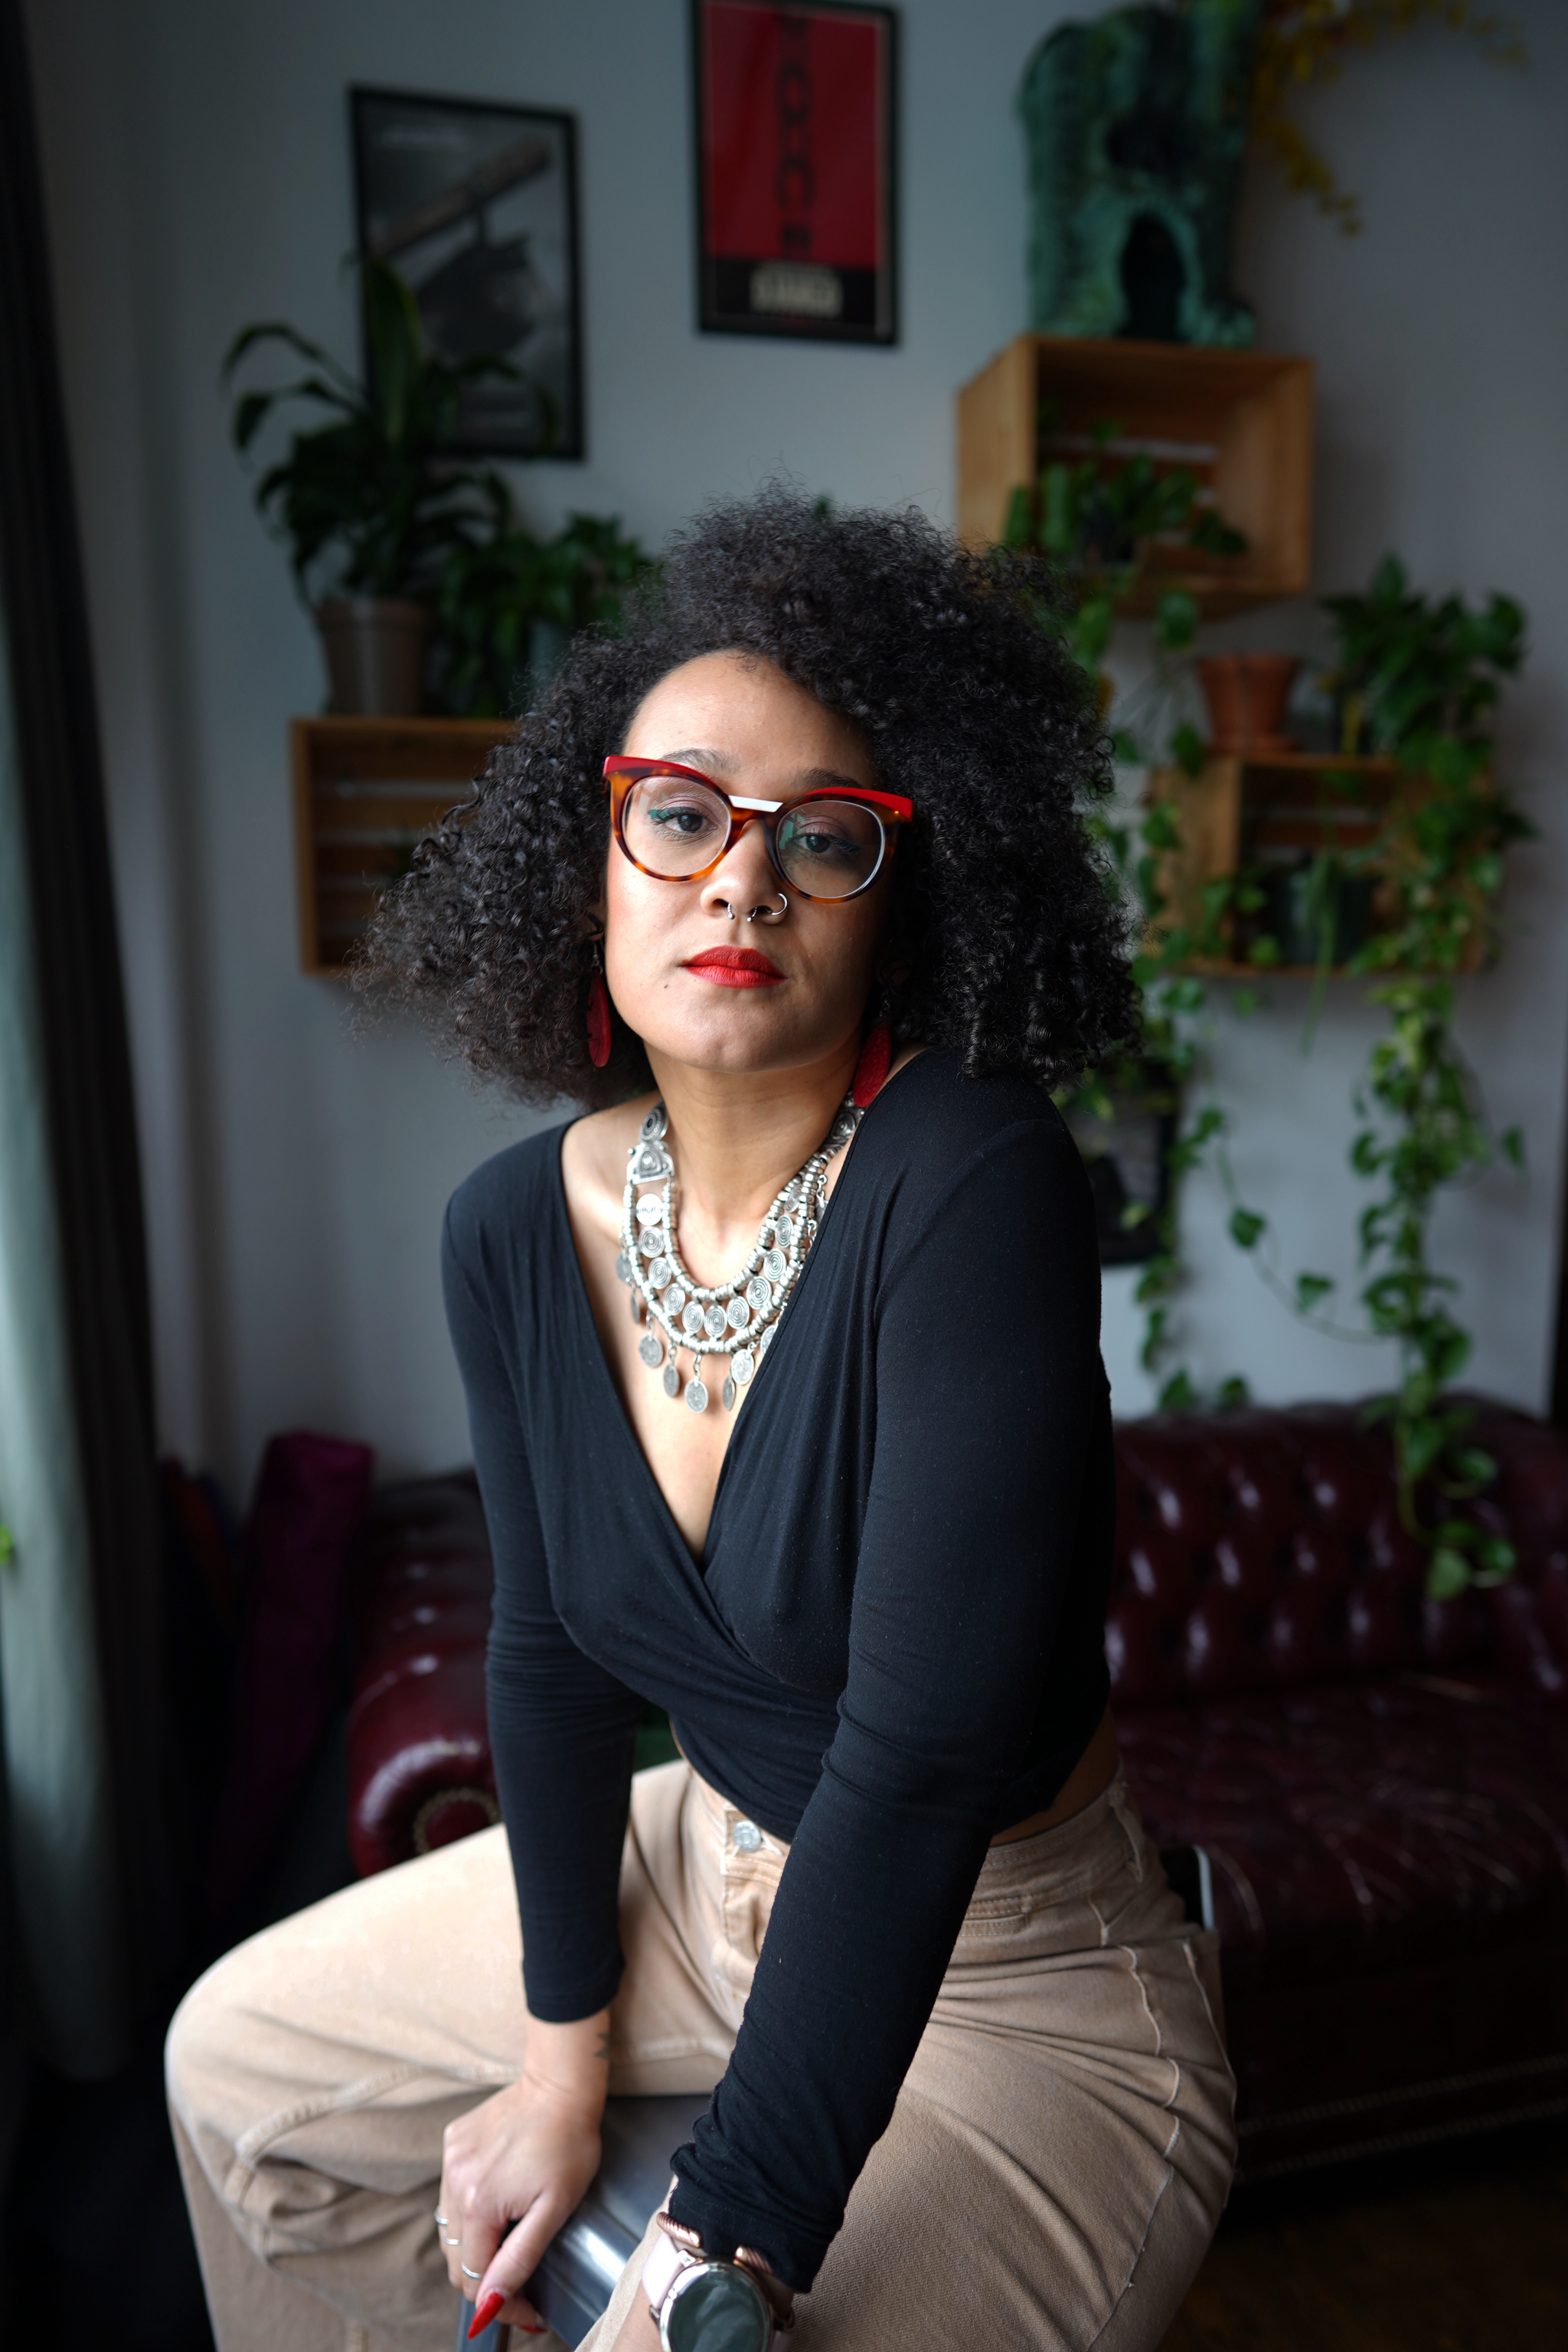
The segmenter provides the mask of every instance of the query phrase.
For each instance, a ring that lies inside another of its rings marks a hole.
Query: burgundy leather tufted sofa
[[[1118,1426],[1119,1556],[1106,1642],[1128,1774],[1158,1844],[1202,1852],[1217,1926],[1247,2177],[1568,2105],[1568,1441],[1536,1421],[1478,1401],[1476,1435],[1501,1465],[1483,1514],[1521,1552],[1511,1584],[1442,1604],[1423,1597],[1424,1554],[1397,1521],[1387,1437],[1363,1430],[1349,1406],[1162,1416]],[[472,1482],[459,1478],[385,1490],[374,1507],[364,1560],[358,1675],[350,1733],[352,1847],[367,1873],[494,1819],[480,1665],[490,1578],[482,1518]]]
[[[385,1486],[373,1499],[361,1543],[354,1632],[354,1678],[348,1732],[350,1850],[363,1876],[488,1827],[500,1819],[485,1716],[484,1649],[490,1612],[492,1566],[482,1508],[471,1474]]]

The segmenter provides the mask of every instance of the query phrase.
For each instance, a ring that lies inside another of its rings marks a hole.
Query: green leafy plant
[[[583,627],[615,627],[628,595],[658,569],[635,538],[623,533],[618,520],[574,513],[555,538],[542,541],[514,521],[479,542],[460,541],[450,550],[437,582],[436,606],[439,659],[437,696],[454,713],[477,716],[501,716],[515,708],[524,675],[540,667],[541,635],[558,645]]]
[[[484,354],[450,365],[431,352],[412,291],[389,264],[369,257],[361,263],[371,379],[363,385],[324,350],[282,321],[254,324],[237,336],[223,362],[222,383],[230,386],[242,364],[265,345],[279,345],[307,362],[311,372],[281,387],[245,390],[233,404],[232,438],[242,456],[250,452],[266,421],[283,404],[303,401],[327,412],[329,422],[294,436],[286,455],[260,475],[254,498],[262,518],[289,549],[291,569],[301,597],[309,605],[324,592],[392,598],[429,598],[450,553],[490,537],[510,520],[511,504],[506,484],[496,469],[458,460],[450,448],[463,387],[484,377],[516,377],[509,362]]]
[[[1208,1153],[1230,1200],[1229,1232],[1284,1303],[1314,1328],[1337,1338],[1396,1344],[1399,1385],[1367,1410],[1392,1429],[1401,1521],[1429,1552],[1428,1591],[1441,1598],[1511,1573],[1512,1551],[1465,1509],[1495,1476],[1495,1464],[1467,1437],[1473,1416],[1450,1392],[1472,1349],[1454,1310],[1459,1285],[1431,1259],[1430,1223],[1440,1192],[1498,1163],[1522,1164],[1519,1130],[1493,1135],[1479,1089],[1454,1036],[1457,980],[1500,951],[1497,909],[1506,847],[1532,831],[1496,773],[1492,719],[1503,678],[1516,674],[1523,656],[1524,614],[1510,599],[1495,596],[1477,613],[1452,596],[1437,604],[1414,591],[1392,557],[1380,566],[1367,595],[1327,600],[1339,644],[1332,678],[1355,740],[1397,760],[1405,774],[1374,839],[1354,863],[1379,875],[1384,919],[1349,962],[1349,971],[1375,980],[1368,997],[1388,1018],[1353,1096],[1360,1121],[1349,1150],[1352,1169],[1379,1190],[1359,1218],[1362,1325],[1335,1319],[1333,1277],[1304,1271],[1287,1283],[1271,1259],[1269,1218],[1241,1197],[1226,1151],[1230,1118],[1216,1103],[1205,1105],[1183,1141]],[[1160,958],[1193,954],[1191,935],[1160,929],[1157,908],[1152,922]],[[1235,902],[1239,877],[1224,877],[1209,890],[1214,908]],[[1167,806],[1156,839],[1171,846],[1175,824]]]
[[[1195,637],[1199,611],[1189,591],[1157,582],[1173,549],[1222,557],[1245,552],[1245,538],[1226,525],[1190,467],[1161,465],[1143,451],[1113,455],[1123,430],[1119,423],[1105,419],[1091,429],[1089,452],[1080,458],[1048,458],[1035,484],[1013,488],[1005,526],[1004,545],[1040,548],[1079,591],[1067,640],[1080,666],[1098,681],[1117,619],[1146,588],[1153,591],[1152,625],[1156,646],[1167,656],[1187,651]],[[1058,430],[1058,410],[1047,403],[1040,411],[1039,432],[1043,442]]]

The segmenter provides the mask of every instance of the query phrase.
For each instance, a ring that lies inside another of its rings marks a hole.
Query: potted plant
[[[496,469],[455,460],[449,446],[462,386],[479,377],[515,374],[508,362],[483,353],[452,365],[431,352],[412,291],[391,266],[370,257],[361,263],[370,380],[363,385],[321,348],[280,321],[251,325],[236,337],[223,365],[226,388],[248,356],[263,344],[280,343],[308,362],[312,372],[280,388],[247,390],[235,402],[231,429],[237,449],[247,454],[275,407],[302,400],[328,412],[328,422],[295,436],[287,452],[257,482],[255,502],[265,521],[289,544],[294,580],[321,632],[335,710],[400,716],[421,709],[437,592],[449,557],[492,538],[513,520],[510,493]]]
[[[656,567],[637,541],[622,532],[618,519],[574,514],[554,539],[542,541],[516,522],[500,528],[487,541],[460,540],[448,552],[437,589],[437,662],[435,692],[442,707],[456,715],[484,717],[503,715],[549,681],[571,635],[585,626],[615,626],[625,599]]]

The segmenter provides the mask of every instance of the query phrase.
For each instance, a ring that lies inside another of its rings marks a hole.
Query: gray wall
[[[745,489],[781,465],[839,499],[952,509],[952,393],[1024,320],[1024,173],[1010,97],[1030,47],[1066,10],[1047,0],[909,0],[902,12],[902,344],[888,352],[698,337],[693,330],[685,0],[33,0],[32,26],[104,718],[151,1209],[163,1440],[243,1488],[267,1431],[300,1421],[373,1439],[390,1470],[461,1459],[467,1436],[439,1312],[435,1248],[444,1197],[467,1170],[525,1127],[395,1029],[353,1043],[340,988],[296,971],[285,722],[321,697],[315,646],[227,446],[216,366],[240,323],[280,316],[352,354],[352,297],[338,265],[353,236],[343,89],[353,80],[574,108],[582,125],[589,462],[529,468],[521,487],[542,525],[575,505],[616,512],[653,540],[711,493]],[[1528,75],[1490,73],[1462,45],[1428,33],[1352,69],[1311,118],[1366,207],[1367,235],[1346,244],[1259,171],[1245,205],[1240,273],[1270,347],[1310,351],[1320,363],[1318,584],[1355,584],[1393,544],[1426,585],[1519,593],[1534,619],[1531,676],[1508,706],[1510,771],[1530,781],[1542,841],[1517,861],[1511,952],[1501,972],[1467,987],[1463,1030],[1500,1123],[1522,1121],[1532,1153],[1528,1180],[1490,1176],[1444,1212],[1441,1231],[1479,1336],[1479,1378],[1527,1405],[1542,1401],[1553,1302],[1568,948],[1553,909],[1562,887],[1568,476],[1560,451],[1568,365],[1559,257],[1568,185],[1568,19],[1546,0],[1530,0]],[[1343,1271],[1358,1188],[1344,1168],[1349,1093],[1369,1019],[1337,989],[1310,1061],[1297,1053],[1300,992],[1289,986],[1248,1029],[1218,1018],[1215,1053],[1241,1118],[1235,1156],[1245,1184],[1278,1217],[1289,1261]],[[1379,1376],[1381,1354],[1311,1339],[1282,1315],[1223,1238],[1218,1198],[1198,1184],[1188,1218],[1201,1280],[1183,1312],[1201,1371],[1245,1370],[1263,1397],[1362,1391]],[[1109,1279],[1106,1346],[1121,1411],[1145,1403],[1127,1275]],[[1231,624],[1226,642],[1298,646],[1316,627],[1309,607]]]

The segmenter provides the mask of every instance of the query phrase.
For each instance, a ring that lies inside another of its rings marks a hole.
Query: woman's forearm
[[[609,2011],[607,2007],[584,2019],[558,2024],[530,2018],[524,2076],[542,2095],[553,2098],[598,2124],[607,2095],[609,2066]]]

